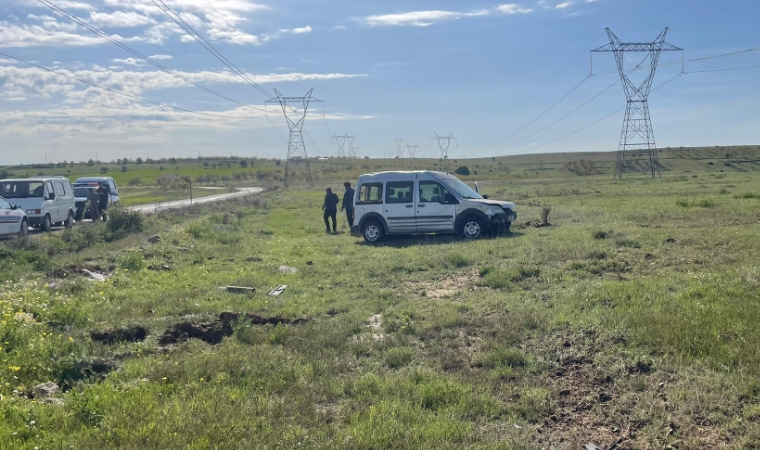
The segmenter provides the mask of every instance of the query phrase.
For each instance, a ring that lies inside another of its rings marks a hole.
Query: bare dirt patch
[[[56,269],[48,274],[48,279],[56,279],[60,280],[80,277],[91,278],[90,273],[93,274],[99,275],[105,278],[109,276],[115,270],[115,266],[104,266],[96,264],[91,264],[85,263],[83,264],[70,264]]]
[[[454,297],[463,289],[476,285],[476,281],[480,278],[476,271],[459,273],[445,279],[428,281],[411,281],[407,283],[407,287],[418,293],[418,295],[434,299],[445,299]]]
[[[112,344],[120,342],[141,342],[145,340],[148,334],[147,328],[138,325],[138,326],[123,327],[115,329],[98,332],[91,332],[90,335],[93,341],[99,342],[105,344]]]
[[[182,322],[168,328],[164,333],[159,340],[159,345],[167,345],[186,341],[190,339],[200,339],[208,343],[213,345],[221,343],[224,338],[233,335],[233,323],[246,323],[252,325],[262,326],[267,325],[275,326],[282,325],[299,325],[307,322],[307,319],[297,319],[293,320],[281,317],[264,317],[253,314],[246,314],[227,312],[223,312],[216,321],[197,324],[189,322]]]

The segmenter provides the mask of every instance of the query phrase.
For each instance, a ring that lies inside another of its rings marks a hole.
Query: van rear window
[[[360,186],[358,191],[359,193],[357,204],[382,203],[382,195],[383,187],[382,183],[368,183]]]
[[[33,182],[25,181],[23,182],[0,182],[0,196],[7,198],[42,198],[44,195],[44,187],[42,182]]]

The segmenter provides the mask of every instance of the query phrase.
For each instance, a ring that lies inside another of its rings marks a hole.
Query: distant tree
[[[87,163],[87,166],[91,167],[95,165],[95,161],[93,159],[89,159]]]
[[[140,157],[139,157],[136,159],[136,163],[139,165],[143,164],[144,160]]]
[[[164,166],[162,164],[159,168],[160,171],[163,171],[164,170]]]
[[[205,167],[203,168],[207,168],[209,167],[209,163],[208,162],[204,162],[203,166]]]
[[[217,169],[218,166],[217,163],[213,163],[212,165],[212,169]]]
[[[169,159],[170,163],[170,164],[174,165],[177,164],[177,159],[174,157],[173,157]]]
[[[38,172],[37,175],[39,177],[45,176],[44,172]]]
[[[8,170],[7,169],[4,169],[0,170],[0,179],[5,179],[10,177],[10,174]]]
[[[100,169],[100,173],[103,174],[107,174],[109,170],[107,167],[101,167]]]
[[[275,163],[276,166],[280,166],[281,165],[281,161],[280,160],[276,160]]]
[[[226,165],[229,170],[231,167],[231,163],[228,162]]]
[[[470,171],[468,167],[466,166],[459,166],[455,171],[456,174],[464,176],[468,176],[470,175]]]
[[[124,164],[121,168],[121,172],[123,173],[128,171],[126,164],[125,166]]]
[[[247,168],[248,166],[248,161],[247,161],[244,159],[243,159],[239,161],[239,164],[241,168]]]
[[[71,161],[70,163],[70,167],[74,167],[74,163],[75,165],[74,161]]]

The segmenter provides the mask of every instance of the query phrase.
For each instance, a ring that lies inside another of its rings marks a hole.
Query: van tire
[[[384,238],[385,232],[383,226],[377,220],[371,220],[363,225],[362,230],[362,234],[365,241],[370,244],[374,244],[380,242]]]
[[[74,219],[74,213],[70,211],[68,215],[68,216],[67,220],[63,223],[66,229],[71,229],[73,225]]]
[[[460,229],[460,234],[466,239],[471,240],[475,240],[481,238],[485,234],[485,230],[483,222],[481,219],[474,215],[470,215],[465,218],[462,222]]]
[[[26,237],[28,234],[28,227],[29,229],[28,221],[25,217],[24,219],[22,219],[21,225],[18,233],[18,237],[21,238]]]
[[[41,229],[46,232],[50,231],[52,227],[52,223],[50,215],[48,213],[43,219],[43,221],[41,225]]]

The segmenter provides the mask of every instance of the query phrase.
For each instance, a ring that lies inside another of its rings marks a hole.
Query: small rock
[[[664,241],[667,243],[674,243],[677,241],[673,238],[669,238]]]
[[[287,266],[280,266],[279,269],[280,272],[288,274],[294,274],[298,272],[298,269],[296,268],[291,267]]]
[[[313,261],[307,261],[306,264],[307,266],[311,266],[313,265]]]
[[[81,272],[86,275],[91,279],[98,282],[102,282],[106,281],[107,277],[107,276],[102,274],[93,272],[86,269],[82,269]]]
[[[606,393],[600,393],[598,398],[600,403],[604,403],[608,402],[612,400],[612,396]]]
[[[161,240],[160,236],[154,236],[148,239],[148,241],[149,243],[156,244],[161,242]]]
[[[55,383],[50,381],[45,383],[34,386],[33,390],[35,397],[42,398],[49,398],[54,396],[58,392],[59,386]]]
[[[567,396],[571,394],[571,390],[569,389],[562,389],[559,394],[562,396]]]
[[[63,406],[65,401],[59,398],[45,398],[40,401],[41,404],[46,404],[50,405]]]

